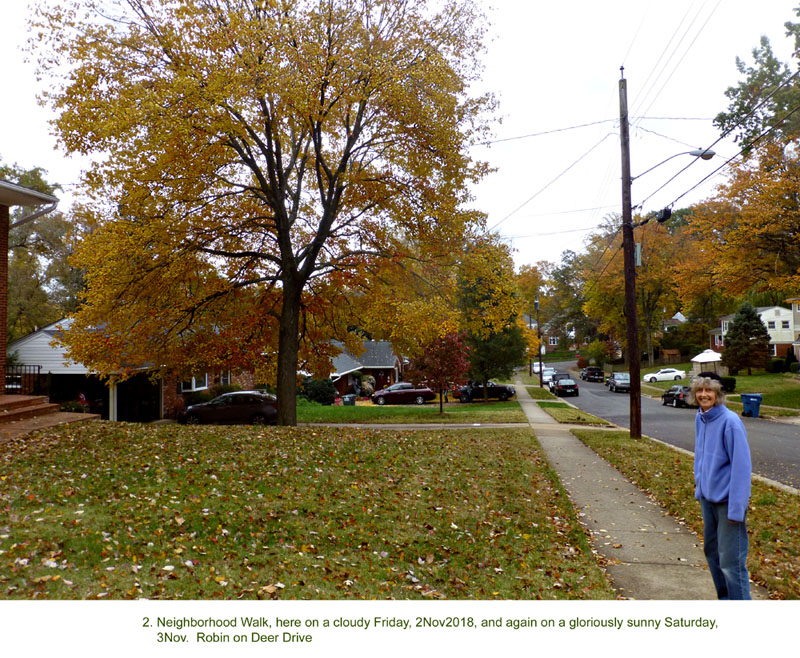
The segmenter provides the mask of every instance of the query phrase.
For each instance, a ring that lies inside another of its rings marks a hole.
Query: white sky
[[[667,2],[629,0],[494,0],[491,13],[494,36],[487,56],[484,86],[498,95],[503,123],[496,127],[496,138],[507,139],[602,121],[599,125],[510,141],[475,150],[475,156],[487,159],[498,169],[475,190],[478,207],[489,214],[489,227],[496,227],[514,246],[516,264],[559,261],[563,249],[582,250],[585,234],[600,223],[605,214],[620,211],[620,151],[618,131],[620,66],[624,63],[631,117],[631,158],[634,177],[675,153],[711,145],[719,137],[710,120],[728,106],[724,91],[740,79],[734,63],[737,55],[750,61],[750,53],[765,33],[784,62],[789,59],[792,43],[784,35],[783,22],[795,19],[795,0],[674,0]],[[70,203],[70,191],[79,178],[81,163],[56,151],[48,123],[50,112],[38,106],[35,98],[40,86],[19,48],[26,38],[27,0],[4,0],[0,25],[3,101],[0,105],[0,160],[26,167],[43,166],[51,179],[65,185],[62,207]],[[670,203],[723,163],[721,157],[694,165],[644,205],[645,213]],[[639,204],[692,159],[681,155],[633,183],[633,205]],[[708,197],[717,178],[680,200],[678,208]],[[713,147],[725,160],[739,150],[729,140]],[[635,120],[640,117],[704,118],[700,121],[653,119]]]

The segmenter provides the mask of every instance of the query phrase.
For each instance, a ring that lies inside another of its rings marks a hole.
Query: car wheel
[[[665,406],[667,405],[667,401],[665,397],[662,397],[662,405]]]
[[[616,391],[615,387],[611,384],[609,384],[609,391],[612,392],[616,392]]]
[[[255,414],[251,420],[251,424],[256,425],[263,425],[267,424],[267,419],[265,415],[261,414]]]
[[[509,397],[508,393],[504,392],[502,393],[501,393],[499,397],[499,401],[504,402],[508,400],[510,398]]]
[[[677,381],[679,381],[683,378],[680,376],[675,376],[674,380]]]
[[[186,417],[186,424],[189,425],[195,425],[200,424],[200,420],[199,417],[193,414],[191,414]]]
[[[655,377],[651,377],[649,381],[652,383],[653,383],[657,382],[657,378]]]
[[[425,400],[423,396],[417,396],[415,399],[415,403],[418,405],[423,405],[425,402]]]
[[[673,400],[672,406],[675,408],[679,407],[678,406],[678,402],[677,399],[678,398],[674,399]]]
[[[384,396],[379,396],[376,401],[378,405],[382,406],[386,404],[386,401]]]

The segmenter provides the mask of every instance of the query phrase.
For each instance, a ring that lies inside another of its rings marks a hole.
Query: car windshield
[[[630,377],[628,373],[615,373],[614,375],[614,379],[619,380],[629,380]]]

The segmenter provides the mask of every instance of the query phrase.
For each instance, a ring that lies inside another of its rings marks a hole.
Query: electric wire
[[[608,138],[616,133],[607,133],[604,137],[554,178],[523,203],[513,210],[489,229],[489,232],[493,231],[501,224],[515,214],[531,201],[542,193],[567,173],[584,159],[603,143]]]

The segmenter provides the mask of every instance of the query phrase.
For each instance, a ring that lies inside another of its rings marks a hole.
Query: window
[[[728,321],[724,321],[722,324],[722,330],[723,334],[726,333],[727,333],[728,329],[729,322]]]
[[[767,324],[767,328],[770,329],[774,329],[776,328],[776,324],[775,321],[768,321]]]
[[[549,345],[552,346],[558,346],[559,341],[557,336],[550,336],[549,339]]]
[[[777,356],[777,346],[774,344],[773,344],[769,347],[771,347],[771,356]]]
[[[787,320],[783,320],[781,321],[782,329],[789,329],[790,327],[790,322]]]
[[[208,389],[208,374],[206,373],[193,375],[190,379],[181,381],[179,391],[182,392],[190,392]]]

